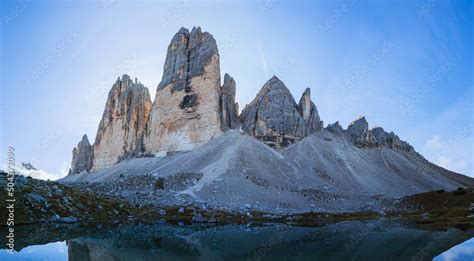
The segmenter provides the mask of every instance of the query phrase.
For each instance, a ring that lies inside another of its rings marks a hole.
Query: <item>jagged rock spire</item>
[[[332,133],[338,135],[342,134],[344,131],[344,130],[340,124],[339,121],[334,122],[336,123],[330,124],[326,127],[326,131],[327,130]]]
[[[190,31],[182,27],[171,41],[168,48],[162,80],[158,86],[146,137],[146,147],[147,151],[155,154],[163,152],[187,150],[191,150],[197,146],[206,142],[222,133],[221,124],[221,110],[220,106],[221,98],[220,73],[219,55],[216,42],[212,35],[206,32],[202,32],[199,27],[195,27]]]
[[[368,123],[365,117],[366,116],[360,116],[349,124],[347,129],[347,133],[353,140],[361,138],[364,139],[367,134],[368,130]]]
[[[226,73],[224,77],[224,82],[221,88],[221,107],[222,111],[221,116],[221,121],[223,130],[234,129],[239,125],[238,118],[238,105],[235,101],[236,89],[236,84],[234,80],[230,75]]]
[[[348,128],[346,132],[351,141],[356,145],[360,147],[379,147],[384,146],[393,149],[395,149],[410,153],[414,153],[414,148],[410,144],[405,141],[400,140],[400,139],[396,134],[392,132],[388,133],[384,129],[380,127],[376,127],[369,129],[369,125],[365,117],[361,116],[349,124]]]
[[[316,106],[311,99],[311,93],[310,88],[306,88],[306,89],[302,95],[298,104],[298,108],[305,122],[306,128],[305,130],[307,135],[309,135],[313,133],[321,130],[323,125],[322,121],[320,119]]]
[[[128,75],[124,75],[119,77],[109,93],[103,115],[97,133],[94,146],[93,172],[104,169],[123,159],[144,153],[144,146],[143,139],[147,125],[149,115],[152,105],[148,89],[136,80],[134,83]]]
[[[88,172],[92,169],[93,152],[93,148],[90,143],[88,139],[87,135],[84,134],[81,141],[78,144],[72,151],[72,159],[71,168],[68,174],[76,174],[80,173],[84,171]]]

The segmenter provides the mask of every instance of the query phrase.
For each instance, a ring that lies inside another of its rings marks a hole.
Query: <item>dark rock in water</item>
[[[233,78],[226,73],[224,77],[224,82],[221,88],[221,101],[220,103],[222,111],[221,114],[221,121],[223,130],[234,129],[239,125],[238,116],[238,105],[235,101],[236,91],[236,84]]]
[[[275,76],[267,81],[252,102],[244,108],[240,116],[240,120],[243,131],[248,133],[254,136],[258,139],[273,147],[285,147],[306,136],[306,129],[305,122],[291,93],[282,81]]]
[[[313,133],[321,130],[323,126],[323,122],[320,119],[317,109],[315,105],[311,100],[311,93],[309,88],[307,88],[300,99],[298,106],[298,109],[304,120],[306,127],[305,131],[307,136]]]
[[[127,158],[139,155],[144,153],[144,145],[143,140],[148,120],[152,105],[149,93],[147,88],[137,81],[133,82],[128,75],[123,75],[122,78],[118,78],[109,93],[108,98],[102,118],[97,133],[94,148],[93,171],[101,170],[111,166],[121,160]]]
[[[76,174],[84,171],[88,172],[90,171],[92,167],[93,155],[93,148],[90,143],[87,137],[87,135],[83,135],[82,139],[78,144],[72,151],[73,157],[69,174]]]
[[[344,131],[344,130],[340,124],[339,125],[339,121],[334,122],[336,123],[330,124],[326,127],[326,130],[334,134],[339,135],[343,133]]]

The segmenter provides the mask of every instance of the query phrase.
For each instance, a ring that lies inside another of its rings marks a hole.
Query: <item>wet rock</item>
[[[203,217],[202,214],[195,214],[197,215],[193,215],[192,220],[192,222],[201,223],[203,223],[207,221],[206,218]]]
[[[74,217],[61,217],[59,220],[59,222],[64,223],[74,223],[78,222],[78,218]]]

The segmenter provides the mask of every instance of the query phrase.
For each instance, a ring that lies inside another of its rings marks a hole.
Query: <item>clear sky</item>
[[[410,1],[362,1],[356,0],[334,1],[169,1],[165,2],[105,0],[99,1],[56,1],[2,0],[1,5],[1,23],[0,162],[6,162],[7,145],[15,146],[17,162],[32,162],[36,167],[59,177],[65,175],[72,159],[71,151],[85,133],[93,142],[104,107],[108,92],[117,77],[125,73],[137,78],[148,87],[153,98],[161,77],[168,43],[180,27],[198,26],[214,35],[218,44],[221,61],[221,74],[228,72],[237,81],[237,98],[241,109],[254,97],[262,85],[274,74],[284,82],[298,101],[305,87],[310,87],[321,117],[326,124],[339,120],[343,128],[360,115],[365,115],[371,126],[381,126],[396,133],[431,161],[449,169],[473,176],[474,128],[473,53],[473,2],[438,0]]]

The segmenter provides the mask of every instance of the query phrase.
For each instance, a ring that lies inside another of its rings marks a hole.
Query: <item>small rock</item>
[[[206,220],[201,214],[196,214],[198,215],[194,215],[192,218],[192,222],[202,223],[207,221]]]
[[[63,217],[62,219],[61,217],[59,221],[63,223],[74,223],[78,222],[78,219],[75,217]]]

